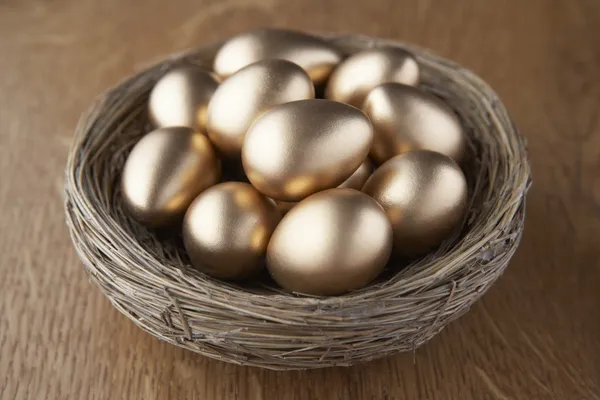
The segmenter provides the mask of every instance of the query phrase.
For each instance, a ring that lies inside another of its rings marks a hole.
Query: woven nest
[[[120,311],[145,330],[163,340],[209,357],[233,363],[282,370],[351,365],[403,351],[412,351],[433,337],[450,322],[465,313],[505,270],[521,239],[525,213],[525,195],[531,180],[525,140],[518,132],[496,94],[478,77],[457,65],[417,48],[360,36],[327,38],[348,54],[362,49],[386,45],[401,46],[415,54],[422,70],[422,87],[447,101],[460,117],[467,133],[471,157],[464,169],[469,183],[469,210],[460,231],[435,252],[410,263],[400,260],[390,260],[383,276],[365,288],[338,297],[318,298],[284,292],[266,277],[242,284],[224,282],[200,273],[192,267],[177,235],[149,231],[137,223],[124,211],[118,182],[126,157],[133,146],[150,128],[147,115],[147,100],[154,83],[169,69],[183,62],[190,62],[210,68],[219,43],[173,57],[131,78],[104,94],[81,120],[77,128],[66,171],[66,216],[73,242],[90,278]]]

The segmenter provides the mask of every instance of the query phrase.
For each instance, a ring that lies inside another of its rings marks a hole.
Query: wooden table
[[[416,1],[384,0],[188,0],[184,1],[62,0],[0,0],[0,398],[5,399],[332,399],[548,399],[600,399],[600,4],[594,0]],[[241,367],[213,361],[168,345],[139,330],[90,285],[71,245],[62,215],[62,172],[74,126],[96,94],[170,53],[225,37],[250,28],[268,25],[332,32],[360,32],[423,45],[476,71],[498,91],[529,141],[534,182],[528,198],[526,231],[521,247],[504,276],[473,309],[414,354],[402,354],[355,367],[283,373]]]

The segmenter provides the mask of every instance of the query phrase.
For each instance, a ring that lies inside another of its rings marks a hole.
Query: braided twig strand
[[[467,133],[471,157],[465,168],[469,184],[469,211],[459,232],[434,253],[405,265],[399,260],[391,260],[384,276],[363,289],[338,297],[322,298],[303,296],[283,292],[267,279],[241,285],[221,281],[205,275],[192,268],[178,238],[149,231],[131,219],[123,210],[118,181],[128,152],[144,133],[150,130],[146,111],[148,95],[156,80],[170,68],[182,62],[192,62],[210,68],[218,44],[173,57],[131,78],[104,94],[81,120],[77,128],[66,171],[66,217],[74,245],[90,278],[118,309],[146,331],[173,344],[219,360],[279,370],[316,368],[338,365],[349,365],[416,348],[431,338],[450,322],[466,312],[503,272],[519,243],[523,229],[526,193],[531,180],[525,139],[519,134],[497,96],[481,79],[457,65],[417,48],[360,36],[327,38],[348,54],[366,48],[388,45],[400,46],[414,53],[421,67],[423,87],[446,100],[460,117]]]

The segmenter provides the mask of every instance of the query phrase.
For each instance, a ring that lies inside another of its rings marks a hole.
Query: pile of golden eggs
[[[149,227],[182,229],[183,242],[192,264],[205,273],[223,279],[245,279],[266,267],[275,282],[288,291],[317,295],[336,295],[365,286],[379,275],[393,253],[410,258],[433,251],[452,234],[464,217],[467,201],[467,182],[459,164],[465,160],[466,140],[459,119],[444,101],[419,88],[420,68],[412,54],[397,48],[373,48],[345,57],[336,47],[320,38],[294,31],[267,29],[243,33],[227,41],[216,54],[211,72],[190,63],[170,70],[156,83],[149,97],[149,116],[156,129],[143,137],[130,152],[122,176],[122,189],[125,207],[132,217]],[[245,179],[227,182],[221,175],[223,165],[239,165]],[[323,99],[315,99],[315,91],[324,93]]]

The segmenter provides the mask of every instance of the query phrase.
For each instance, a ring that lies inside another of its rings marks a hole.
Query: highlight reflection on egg
[[[228,40],[218,51],[215,58],[213,68],[217,74],[226,78],[242,68],[257,61],[268,59],[281,59],[291,61],[304,69],[316,85],[325,81],[333,69],[342,59],[341,52],[321,38],[301,32],[281,29],[258,29],[238,35]]]
[[[275,205],[261,194],[249,184],[240,182],[227,182],[216,185],[202,193],[191,205],[185,216],[183,228],[184,245],[193,265],[200,270],[215,277],[226,279],[235,279],[247,277],[257,272],[263,265],[266,248],[272,233],[281,217]]]
[[[192,65],[186,65],[171,70],[158,81],[151,92],[149,100],[149,116],[154,125],[158,127],[184,126],[189,127],[199,132],[205,132],[206,114],[208,104],[218,84],[214,77],[207,71],[198,66]]]
[[[274,106],[291,101],[314,98],[314,87],[309,77],[303,69],[293,63],[283,60],[270,59],[257,62],[249,65],[236,72],[223,82],[215,92],[209,104],[207,114],[207,132],[211,141],[220,152],[229,157],[235,157],[240,155],[244,137],[250,126],[262,113]]]
[[[373,134],[370,121],[360,110],[344,104],[330,101],[313,99],[291,102],[273,108],[262,115],[251,127],[246,135],[242,151],[242,161],[247,177],[256,188],[267,196],[280,201],[298,201],[320,190],[336,187],[347,179],[364,162],[371,147]]]
[[[148,226],[159,227],[169,225],[181,219],[189,205],[199,193],[218,182],[220,175],[220,163],[209,141],[205,136],[186,127],[171,127],[158,129],[147,134],[134,146],[125,163],[121,183],[125,207],[134,218]]]
[[[378,168],[370,177],[363,188],[363,192],[372,197],[383,207],[392,224],[394,232],[394,248],[400,254],[411,256],[424,254],[438,247],[453,231],[464,217],[467,204],[467,184],[465,176],[459,166],[449,157],[440,153],[426,150],[417,150],[393,157]]]
[[[364,286],[376,278],[383,269],[390,255],[392,248],[392,227],[383,210],[374,200],[357,190],[345,188],[336,188],[317,193],[307,198],[294,207],[281,221],[272,236],[267,249],[267,266],[271,275],[280,286],[291,291],[317,295],[336,295]]]
[[[441,100],[431,94],[417,88],[396,83],[386,83],[377,87],[370,92],[363,105],[363,110],[370,119],[374,127],[374,140],[371,155],[377,162],[382,163],[396,155],[418,149],[437,151],[452,158],[458,163],[462,162],[465,156],[466,149],[465,136],[460,121],[454,112]]]
[[[345,103],[361,108],[366,97],[371,90],[383,83],[390,82],[396,82],[414,86],[419,84],[419,67],[413,55],[402,49],[393,47],[385,47],[366,50],[353,54],[339,65],[331,75],[326,87],[325,98]]]

